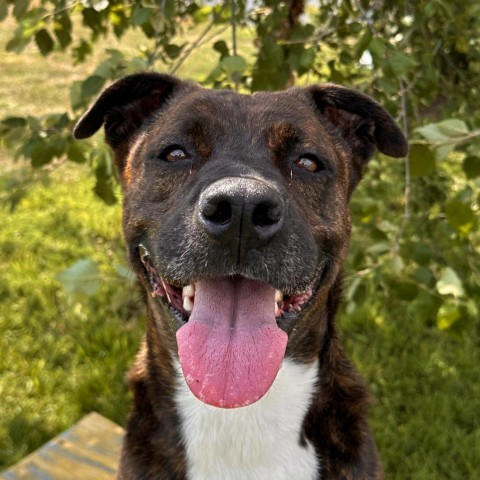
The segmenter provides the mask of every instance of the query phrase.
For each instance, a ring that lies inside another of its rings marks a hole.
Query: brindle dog
[[[363,382],[343,352],[334,324],[342,288],[342,265],[346,257],[351,228],[348,201],[375,149],[396,158],[407,154],[407,141],[389,114],[371,98],[341,86],[324,84],[272,93],[260,92],[247,96],[230,91],[213,91],[168,75],[143,73],[125,77],[106,89],[74,129],[75,138],[91,137],[104,123],[106,140],[113,150],[124,193],[123,228],[131,265],[147,294],[148,319],[146,339],[129,376],[135,400],[128,422],[119,472],[119,479],[277,479],[348,479],[363,480],[384,478],[366,419],[369,396]]]

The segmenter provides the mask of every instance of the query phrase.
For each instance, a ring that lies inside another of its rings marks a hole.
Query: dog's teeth
[[[282,302],[283,300],[283,295],[281,291],[280,290],[276,290],[275,295],[275,302]]]
[[[138,247],[140,254],[140,256],[142,263],[145,263],[148,257],[150,256],[148,250],[141,244],[140,243]]]
[[[193,284],[190,284],[182,288],[182,297],[194,297],[195,293],[195,289]]]
[[[279,316],[281,313],[281,311],[279,307],[277,302],[275,302],[275,317]]]
[[[189,297],[187,295],[183,300],[183,309],[188,312],[191,312],[193,308],[193,304]]]

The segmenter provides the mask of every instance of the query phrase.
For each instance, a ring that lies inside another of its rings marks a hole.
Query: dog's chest
[[[286,359],[273,385],[265,396],[259,401],[249,406],[237,409],[227,410],[208,406],[197,399],[189,390],[178,366],[180,383],[176,399],[177,408],[182,422],[182,434],[186,451],[189,480],[267,480],[273,478],[277,480],[313,480],[318,478],[318,460],[312,445],[300,446],[300,436],[303,420],[311,400],[317,378],[317,365],[305,366]]]

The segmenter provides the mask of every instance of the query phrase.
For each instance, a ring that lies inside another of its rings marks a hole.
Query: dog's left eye
[[[182,148],[178,146],[173,146],[166,149],[160,154],[160,158],[169,162],[176,162],[185,160],[190,159],[190,155]]]

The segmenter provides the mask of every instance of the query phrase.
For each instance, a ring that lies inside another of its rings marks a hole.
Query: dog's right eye
[[[311,173],[323,173],[328,172],[328,168],[325,162],[321,159],[314,155],[308,154],[302,156],[295,161],[294,164],[298,169],[304,170]]]
[[[181,147],[174,145],[176,146],[171,146],[162,151],[162,152],[159,156],[160,159],[170,162],[175,162],[187,160],[191,158],[189,154]]]

